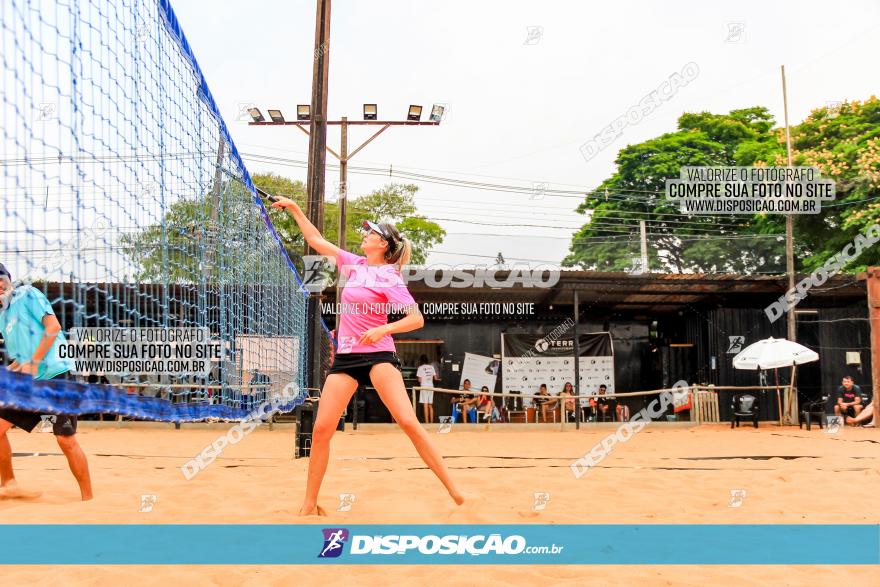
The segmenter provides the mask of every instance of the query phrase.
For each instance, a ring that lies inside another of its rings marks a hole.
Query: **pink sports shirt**
[[[397,309],[391,313],[401,313],[402,308],[416,304],[396,266],[390,264],[369,266],[366,257],[354,254],[340,249],[336,259],[340,278],[344,277],[346,281],[342,290],[337,350],[339,354],[353,353],[396,352],[392,335],[386,335],[374,344],[360,344],[360,338],[366,330],[387,324],[389,309]]]

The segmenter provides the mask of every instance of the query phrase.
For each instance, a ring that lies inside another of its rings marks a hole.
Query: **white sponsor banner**
[[[471,390],[478,393],[484,385],[492,392],[495,390],[497,375],[500,370],[500,360],[494,358],[471,353],[465,353],[465,357],[463,365],[459,386],[460,388],[465,379],[469,379],[471,383]]]
[[[566,382],[571,382],[574,387],[575,378],[573,357],[535,357],[510,357],[504,359],[504,378],[506,391],[518,391],[524,394],[537,394],[542,383],[547,385],[548,393],[555,396],[562,390]],[[600,385],[605,383],[608,395],[614,392],[614,358],[610,356],[580,357],[580,386],[582,395],[597,393]],[[534,406],[532,398],[524,398],[524,406]],[[580,399],[580,405],[585,406],[588,400]]]

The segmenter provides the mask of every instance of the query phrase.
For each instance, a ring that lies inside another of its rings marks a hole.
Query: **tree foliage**
[[[216,199],[210,193],[172,203],[160,222],[122,237],[122,251],[137,268],[136,279],[143,281],[165,281],[183,283],[197,283],[202,280],[217,281],[222,279],[224,270],[234,264],[239,268],[253,266],[264,252],[255,247],[257,230],[265,230],[254,207],[251,194],[238,181],[224,181]],[[413,242],[412,264],[423,264],[431,248],[442,242],[445,232],[440,226],[417,213],[414,197],[418,190],[416,185],[390,184],[367,195],[349,200],[346,218],[346,249],[357,253],[362,238],[360,228],[364,220],[394,222],[401,233]],[[273,227],[292,261],[301,271],[305,244],[302,235],[291,216],[285,212],[269,208],[269,216]],[[265,192],[291,198],[306,210],[306,189],[302,182],[270,173],[251,176],[254,184]],[[326,202],[323,235],[332,242],[338,242],[339,208],[337,202]]]
[[[647,221],[650,270],[678,272],[784,272],[784,216],[776,214],[734,215],[727,217],[686,216],[665,200],[665,179],[678,178],[682,166],[786,166],[784,129],[778,127],[765,107],[753,107],[724,114],[686,113],[679,118],[677,131],[621,149],[616,160],[617,170],[583,201],[577,211],[591,216],[586,224],[574,235],[569,254],[562,263],[594,269],[617,271],[628,269],[639,252],[639,220]],[[791,128],[794,166],[818,166],[823,176],[836,180],[837,200],[823,203],[821,214],[795,216],[796,267],[811,272],[880,218],[880,146],[880,101],[873,97],[865,102],[848,102],[831,111],[827,108],[815,109],[805,121]],[[851,272],[880,262],[880,251],[871,247],[844,269]]]

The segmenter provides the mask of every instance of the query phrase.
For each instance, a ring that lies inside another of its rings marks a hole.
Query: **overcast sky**
[[[721,3],[625,1],[597,2],[448,1],[443,2],[338,0],[333,3],[330,52],[329,116],[361,119],[363,102],[377,102],[380,119],[404,119],[408,105],[448,104],[447,117],[439,127],[391,128],[357,155],[350,165],[415,172],[427,175],[531,188],[535,183],[566,190],[591,189],[614,171],[613,161],[619,148],[674,130],[676,119],[685,111],[722,112],[755,105],[767,106],[781,125],[783,114],[779,65],[786,64],[791,122],[801,122],[811,109],[837,101],[866,98],[877,92],[877,57],[880,53],[880,2],[870,0],[823,2],[742,1]],[[277,165],[254,159],[252,153],[304,162],[308,148],[307,137],[294,127],[249,127],[240,117],[243,105],[280,109],[293,119],[297,103],[310,103],[315,13],[314,1],[264,0],[234,1],[176,0],[172,3],[223,115],[251,173],[271,171],[305,181],[303,165]],[[584,222],[574,211],[580,197],[520,194],[418,182],[418,211],[442,224],[449,236],[429,257],[430,264],[490,263],[500,250],[508,261],[559,262],[567,252],[572,232]],[[587,162],[578,148],[689,62],[698,64],[699,75],[639,123],[627,126],[618,140]],[[368,193],[392,178],[349,172],[349,191],[352,196]],[[363,127],[349,131],[350,149],[369,136]],[[328,197],[332,194],[339,172],[328,170]],[[328,145],[338,147],[338,130],[330,127]]]

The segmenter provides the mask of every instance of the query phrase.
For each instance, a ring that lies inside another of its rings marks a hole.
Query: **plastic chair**
[[[747,419],[751,419],[755,428],[758,428],[758,405],[754,396],[746,394],[738,394],[733,397],[731,405],[732,412],[731,421],[731,428],[739,427],[740,418]]]
[[[818,423],[821,430],[826,422],[826,405],[828,397],[824,396],[819,399],[811,401],[804,401],[801,405],[801,409],[799,415],[799,428],[802,428],[805,422],[808,432],[811,428],[811,422],[815,419]]]

